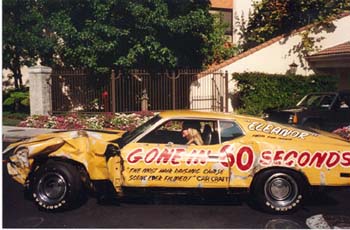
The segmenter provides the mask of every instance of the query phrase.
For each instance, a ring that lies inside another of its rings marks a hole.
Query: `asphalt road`
[[[315,193],[304,208],[290,215],[274,215],[261,212],[247,205],[246,198],[242,197],[208,197],[204,198],[190,196],[156,196],[152,198],[140,197],[129,197],[123,200],[120,206],[106,205],[98,205],[95,198],[91,198],[76,209],[63,212],[50,213],[38,210],[33,202],[24,198],[22,187],[10,178],[6,171],[7,166],[3,165],[3,228],[10,228],[307,228],[306,219],[317,214],[323,214],[334,225],[345,224],[350,228],[350,188],[338,191],[333,191],[326,193]]]

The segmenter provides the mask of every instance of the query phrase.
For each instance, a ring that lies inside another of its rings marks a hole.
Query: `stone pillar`
[[[52,103],[51,88],[50,81],[51,83],[50,76],[52,71],[53,70],[49,67],[39,65],[29,68],[29,84],[30,88],[29,92],[30,96],[30,115],[46,115],[51,114],[52,110]]]

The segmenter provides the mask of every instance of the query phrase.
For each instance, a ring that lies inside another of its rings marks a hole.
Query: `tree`
[[[35,1],[25,0],[3,0],[3,67],[10,69],[13,73],[15,86],[16,90],[23,86],[22,79],[21,66],[25,65],[30,66],[34,64],[39,58],[47,60],[52,59],[54,41],[49,37],[44,35],[43,26],[44,19],[40,11],[40,8],[38,4],[33,4]]]
[[[220,15],[213,15],[214,19],[214,25],[213,23],[214,30],[213,32],[209,34],[208,43],[209,48],[210,47],[211,51],[207,56],[206,64],[210,65],[219,63],[236,55],[240,52],[241,52],[241,47],[228,42],[226,36],[225,37],[225,32],[228,27],[228,25],[223,22],[219,19],[224,15],[218,14]]]
[[[139,0],[135,1],[121,0],[102,1],[98,0],[77,0],[71,1],[58,0],[54,1],[46,1],[46,12],[49,23],[48,30],[55,34],[59,41],[56,50],[65,66],[83,67],[101,72],[107,72],[111,67],[159,69],[186,67],[199,68],[213,59],[215,48],[220,45],[224,46],[224,41],[220,40],[221,44],[213,43],[218,40],[215,36],[219,31],[215,30],[213,17],[209,13],[210,2],[201,0],[188,1],[176,0]]]
[[[112,67],[125,68],[143,68],[155,70],[178,68],[200,68],[215,61],[219,61],[233,55],[232,47],[226,48],[225,43],[223,26],[216,23],[213,17],[209,12],[210,0],[195,0],[191,1],[175,0],[111,0],[107,1],[93,0],[4,0],[3,7],[4,11],[3,47],[4,67],[11,69],[14,74],[16,88],[21,87],[21,66],[26,65],[30,66],[39,60],[45,65],[58,65],[68,67],[86,68],[98,73],[107,73]]]
[[[331,17],[350,9],[350,0],[331,0],[333,1],[325,0],[263,0],[254,4],[254,9],[251,15],[250,15],[248,23],[246,27],[242,26],[242,37],[244,41],[243,49],[248,49],[253,47],[281,34],[288,33],[293,30],[314,22],[316,27],[323,29],[329,28],[332,19]]]

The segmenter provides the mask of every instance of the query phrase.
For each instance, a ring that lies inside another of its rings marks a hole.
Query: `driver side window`
[[[181,133],[182,127],[182,121],[178,120],[171,120],[164,123],[138,141],[138,142],[143,143],[154,143],[165,144],[169,143],[180,144],[185,144],[186,140],[182,137]]]
[[[187,119],[179,119],[175,120],[171,120],[167,121],[149,133],[138,141],[140,143],[152,143],[165,144],[169,143],[181,145],[213,145],[219,143],[217,131],[218,127],[218,123],[217,120],[209,120]]]

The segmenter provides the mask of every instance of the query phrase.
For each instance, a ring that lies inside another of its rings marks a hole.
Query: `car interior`
[[[154,143],[165,144],[170,143],[182,145],[186,145],[187,141],[182,135],[182,130],[189,128],[193,128],[197,130],[200,134],[205,145],[214,145],[220,143],[219,135],[218,120],[171,120],[164,123],[155,129],[139,140],[138,142],[143,143]],[[222,142],[228,141],[243,135],[242,131],[237,124],[231,121],[220,121],[221,141]]]

